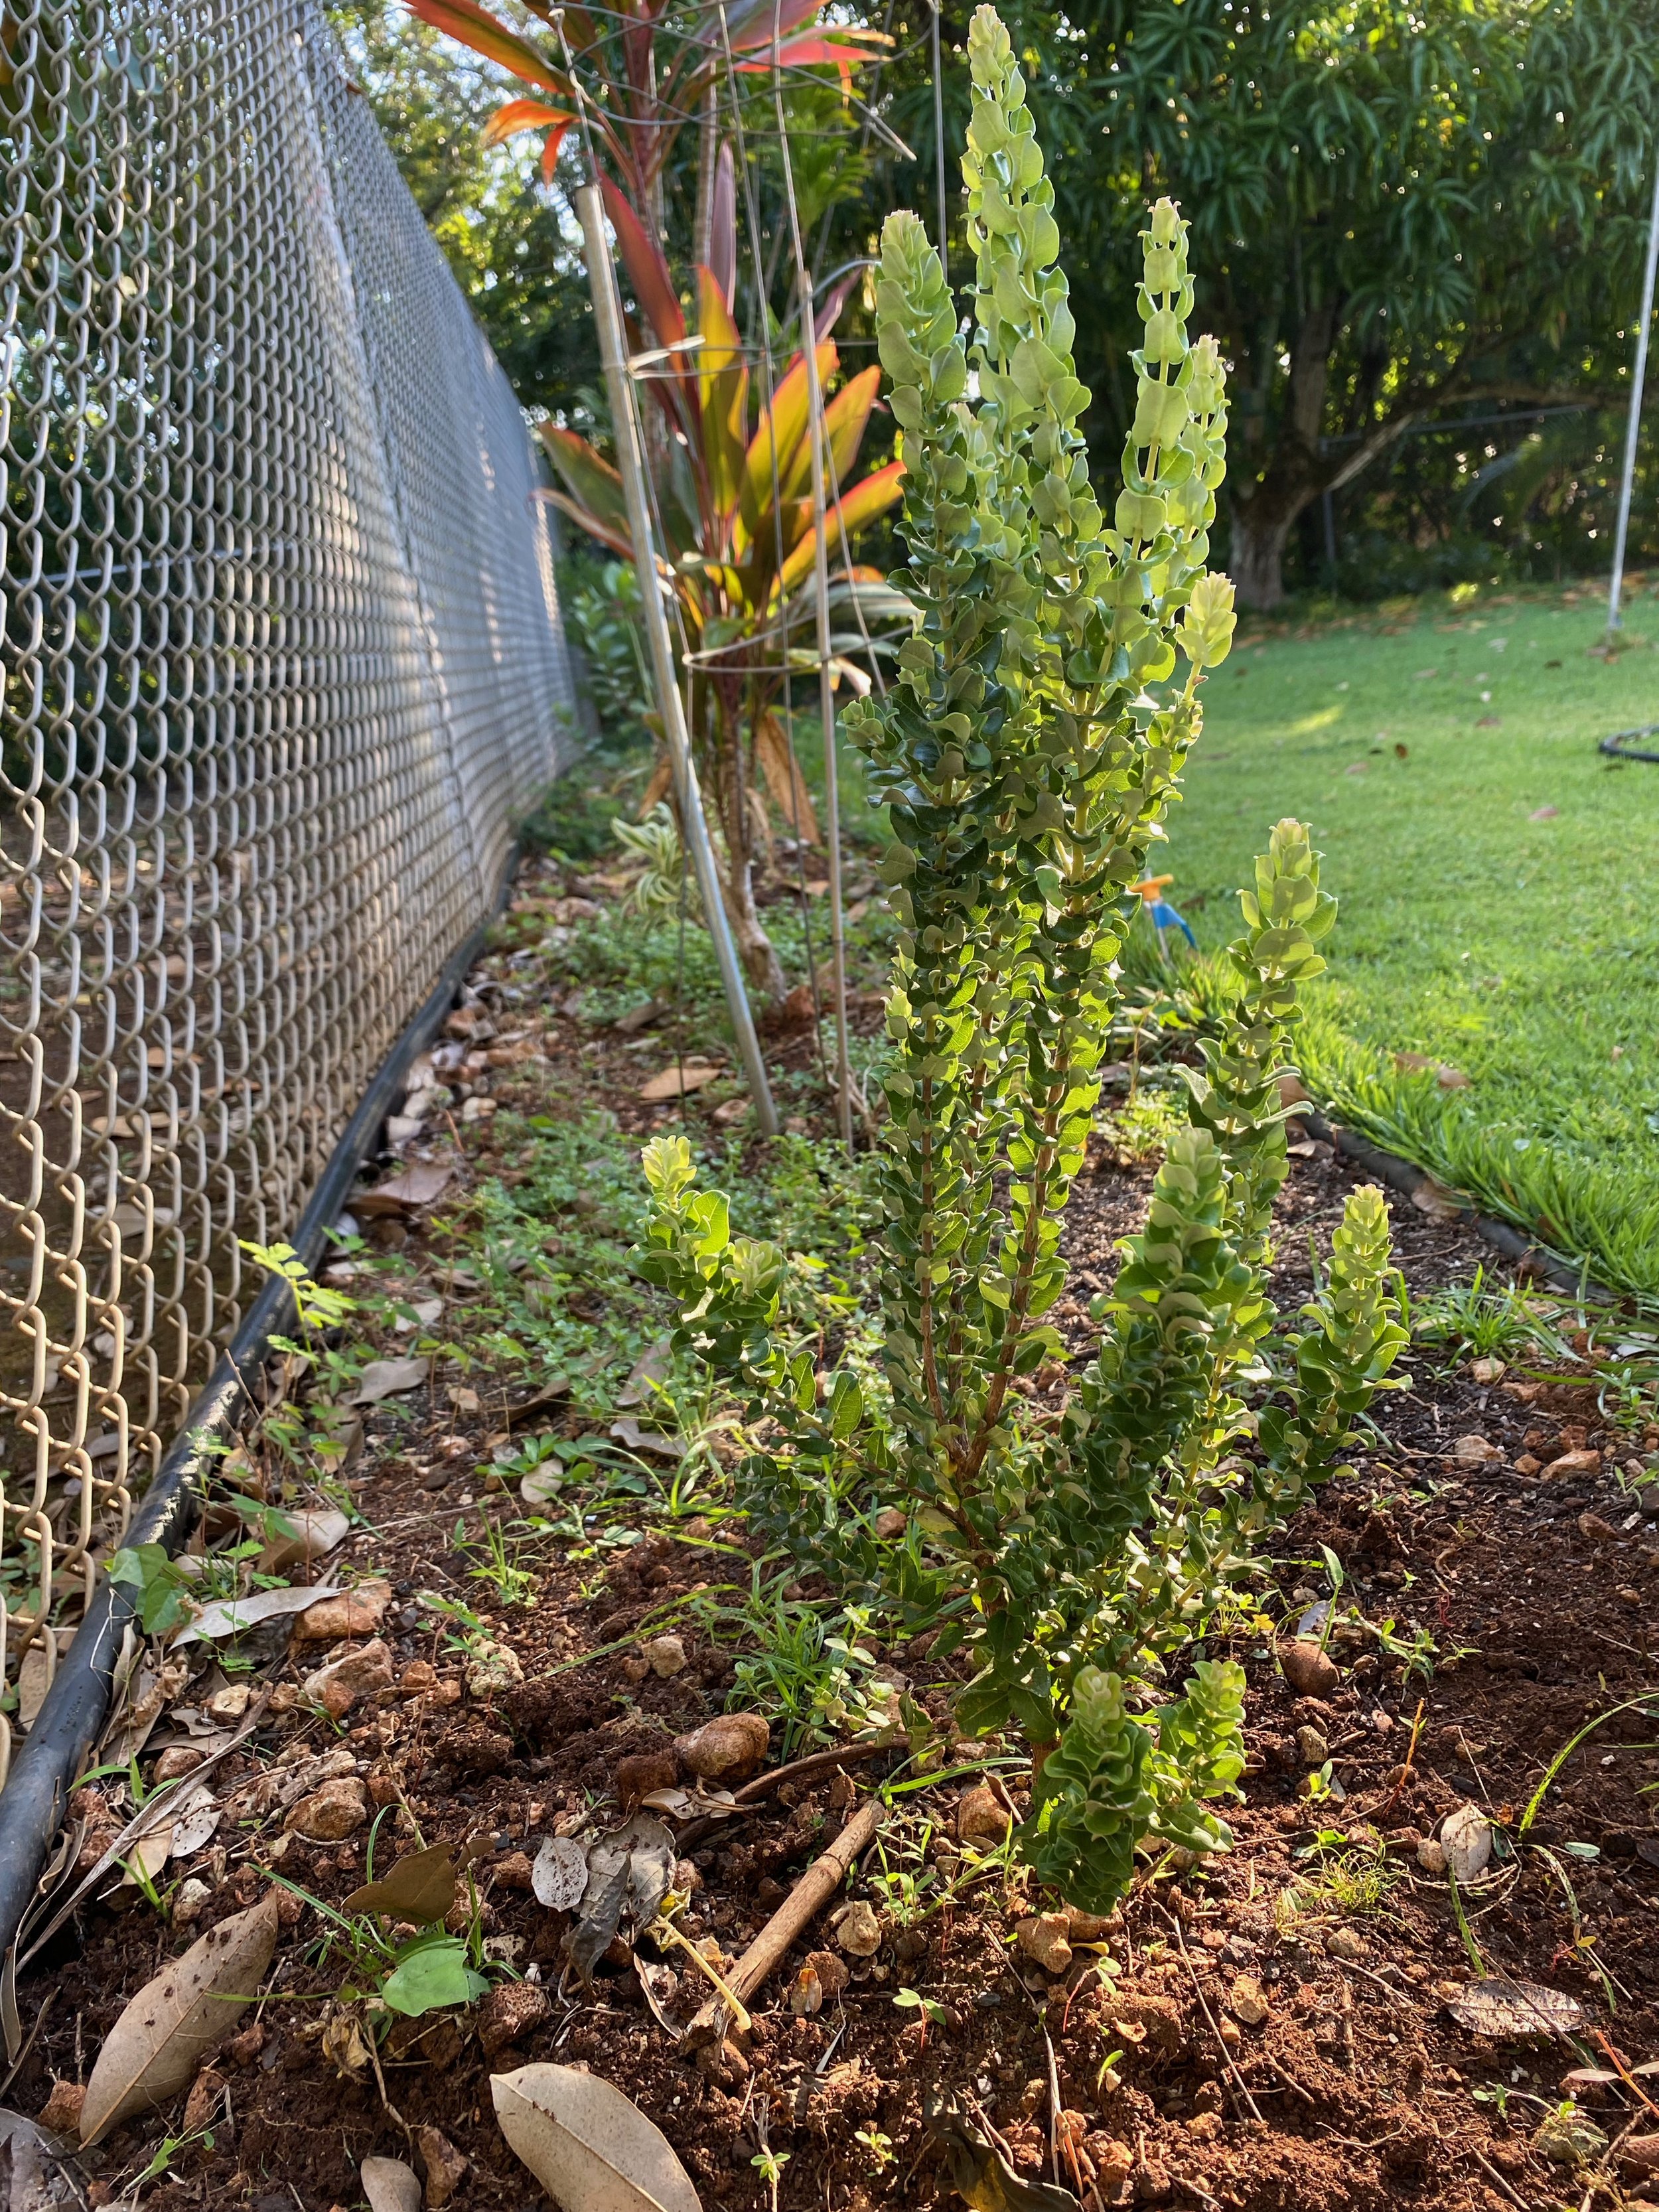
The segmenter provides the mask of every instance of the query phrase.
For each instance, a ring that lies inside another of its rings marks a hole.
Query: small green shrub
[[[1045,1316],[1065,1289],[1060,1226],[1099,1097],[1098,1070],[1119,999],[1115,958],[1138,881],[1200,719],[1198,683],[1231,644],[1231,587],[1204,568],[1225,436],[1222,367],[1212,340],[1188,341],[1185,223],[1161,201],[1146,234],[1137,409],[1112,526],[1091,493],[1053,201],[1007,35],[993,9],[977,10],[969,41],[975,98],[964,170],[978,266],[972,366],[936,256],[914,216],[888,219],[878,295],[879,342],[907,450],[904,531],[917,623],[888,700],[848,714],[896,831],[883,872],[901,928],[888,1006],[887,1122],[878,1161],[884,1368],[818,1371],[816,1339],[791,1341],[781,1297],[788,1262],[777,1246],[732,1237],[725,1196],[697,1188],[684,1140],[658,1139],[644,1157],[655,1206],[640,1267],[681,1303],[679,1343],[747,1389],[758,1440],[742,1475],[762,1519],[913,1627],[944,1618],[939,1652],[966,1641],[978,1665],[955,1717],[974,1735],[1018,1728],[1033,1750],[1033,1808],[1017,1840],[1036,1871],[1081,1905],[1106,1910],[1129,1882],[1136,1844],[1154,1834],[1203,1852],[1229,1840],[1211,1801],[1234,1790],[1242,1765],[1243,1670],[1194,1652],[1214,1612],[1250,1571],[1261,1534],[1333,1471],[1401,1345],[1381,1194],[1354,1193],[1305,1327],[1277,1338],[1263,1282],[1272,1203],[1286,1170],[1278,1074],[1334,908],[1302,826],[1277,826],[1226,959],[1223,1008],[1154,1187],[1146,1231],[1127,1243],[1097,1353],[1058,1414],[1030,1401],[1027,1379],[1066,1349]],[[902,1504],[905,1535],[878,1540],[873,1510]],[[1191,1655],[1179,1695],[1167,1671]]]

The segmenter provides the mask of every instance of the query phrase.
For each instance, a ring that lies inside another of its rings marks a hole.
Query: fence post
[[[720,971],[730,1018],[760,1129],[767,1137],[777,1134],[779,1123],[726,911],[690,743],[678,674],[663,608],[619,300],[600,191],[591,183],[577,191],[601,362],[605,375],[658,702],[666,736],[681,817]]]

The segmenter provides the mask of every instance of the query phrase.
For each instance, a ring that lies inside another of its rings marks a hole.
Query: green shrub
[[[1228,1840],[1209,1801],[1233,1789],[1241,1769],[1242,1670],[1198,1657],[1175,1698],[1165,1677],[1250,1568],[1261,1533],[1334,1469],[1400,1345],[1381,1195],[1356,1192],[1304,1329],[1277,1339],[1263,1282],[1272,1203],[1286,1170],[1278,1074],[1334,908],[1300,824],[1277,825],[1229,954],[1224,1010],[1155,1184],[1146,1231],[1127,1243],[1097,1352],[1059,1413],[1031,1401],[1027,1380],[1066,1349],[1045,1318],[1065,1288],[1060,1231],[1096,1108],[1127,907],[1200,720],[1197,685],[1231,641],[1231,586],[1203,568],[1224,447],[1223,369],[1212,341],[1188,342],[1185,224],[1165,200],[1146,233],[1138,405],[1112,527],[1091,493],[1053,203],[1007,35],[993,9],[979,9],[969,40],[975,98],[964,172],[978,261],[972,367],[936,257],[914,216],[889,218],[878,295],[880,349],[908,445],[904,532],[917,623],[890,698],[850,715],[896,835],[883,871],[902,929],[888,1006],[887,1120],[879,1161],[884,1368],[878,1388],[783,1340],[778,1248],[731,1236],[726,1198],[698,1189],[684,1139],[658,1139],[644,1155],[655,1209],[641,1266],[681,1303],[679,1342],[747,1389],[758,1435],[744,1480],[760,1516],[915,1627],[944,1618],[939,1652],[966,1641],[978,1666],[955,1716],[971,1735],[1018,1728],[1034,1753],[1033,1812],[1018,1835],[1029,1863],[1077,1904],[1105,1910],[1128,1882],[1135,1844],[1152,1833],[1204,1851]],[[902,1539],[878,1540],[874,1510],[898,1503],[908,1515]]]

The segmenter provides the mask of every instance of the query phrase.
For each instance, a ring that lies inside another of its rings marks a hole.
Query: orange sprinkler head
[[[1170,873],[1144,879],[1130,888],[1132,892],[1139,895],[1145,902],[1150,905],[1158,901],[1164,890],[1174,879]]]

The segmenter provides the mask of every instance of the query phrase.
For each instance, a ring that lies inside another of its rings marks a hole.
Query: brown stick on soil
[[[784,1957],[792,1943],[836,1893],[851,1865],[872,1839],[884,1816],[884,1806],[873,1798],[851,1817],[839,1835],[799,1878],[792,1891],[726,1977],[728,1986],[744,2004]],[[714,1998],[698,2012],[682,2038],[682,2049],[689,2051],[723,2039],[727,2009],[722,1999]]]

